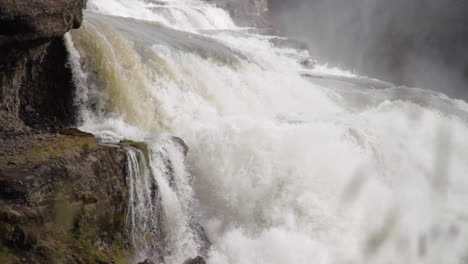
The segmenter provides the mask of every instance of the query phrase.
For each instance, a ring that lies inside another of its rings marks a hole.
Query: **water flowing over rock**
[[[75,123],[76,109],[74,103],[75,88],[71,71],[68,65],[68,52],[62,38],[66,32],[81,25],[84,1],[6,1],[0,2],[0,238],[0,263],[97,263],[110,263],[126,258],[124,233],[128,195],[126,183],[126,150],[120,145],[102,145],[90,134],[75,129],[61,130]]]
[[[130,241],[135,249],[137,258],[141,258],[158,263],[174,263],[181,262],[188,256],[185,254],[197,254],[201,253],[206,255],[211,245],[202,227],[193,220],[193,196],[190,177],[185,168],[185,156],[188,150],[187,146],[180,138],[172,137],[167,137],[148,142],[149,147],[141,149],[131,149],[127,150],[129,198],[127,228]]]
[[[198,0],[89,0],[82,27],[68,33],[64,39],[48,39],[33,48],[20,46],[21,56],[13,54],[1,80],[1,118],[4,132],[0,138],[0,261],[41,263],[163,263],[170,264],[195,263],[326,264],[357,263],[459,263],[464,261],[468,244],[467,221],[468,182],[465,176],[468,169],[468,104],[437,93],[402,87],[365,77],[315,61],[306,50],[280,37],[265,35],[239,24],[230,13],[211,2]],[[264,1],[224,2],[239,5],[230,9],[262,16]],[[54,78],[56,73],[64,79],[57,85],[33,86],[34,81]],[[46,49],[56,40],[61,45],[59,50],[34,55],[36,49]],[[66,25],[73,25],[79,15],[70,17],[65,13]],[[80,130],[61,128],[71,123],[77,124]],[[63,51],[67,52],[51,60],[46,57]],[[68,113],[76,114],[75,121]]]
[[[468,184],[463,176],[468,169],[466,162],[468,105],[439,93],[403,87],[361,76],[316,61],[303,46],[280,37],[261,35],[241,25],[231,15],[262,2],[180,0],[168,1],[113,0],[108,2],[90,0],[83,27],[71,33],[69,48],[73,49],[74,71],[81,73],[77,82],[84,85],[81,101],[83,123],[81,128],[105,140],[116,141],[126,138],[147,142],[150,154],[146,164],[158,184],[163,212],[164,248],[144,253],[137,261],[159,259],[151,254],[161,250],[166,263],[181,263],[200,254],[209,263],[386,263],[390,262],[421,263],[460,261],[466,253],[467,236],[463,229],[468,211],[462,205],[467,199]],[[182,138],[191,148],[184,159],[182,149],[171,143],[170,134]],[[202,227],[213,244],[205,255],[202,240],[197,228]],[[445,235],[433,237],[433,229]],[[232,5],[229,12],[218,7]],[[262,12],[253,7],[251,13]]]

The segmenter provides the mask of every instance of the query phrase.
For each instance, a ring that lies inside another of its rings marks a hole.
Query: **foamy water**
[[[213,245],[207,260],[211,263],[464,263],[468,255],[468,138],[468,107],[465,102],[452,100],[441,94],[402,87],[374,88],[372,80],[366,81],[347,71],[327,67],[319,63],[310,69],[302,68],[300,61],[309,57],[308,52],[274,46],[271,37],[257,35],[235,25],[226,12],[207,3],[193,0],[152,1],[92,0],[82,28],[72,32],[68,42],[75,78],[80,88],[76,98],[82,109],[82,128],[96,134],[106,141],[125,139],[146,140],[153,152],[168,156],[150,157],[148,167],[162,189],[162,199],[170,241],[165,261],[180,262],[199,253],[199,246],[190,229],[190,219],[194,218],[204,226]],[[191,148],[186,161],[176,147],[157,139],[163,133],[182,137]],[[175,187],[166,182],[158,168],[164,168],[158,161],[171,159],[180,179]]]

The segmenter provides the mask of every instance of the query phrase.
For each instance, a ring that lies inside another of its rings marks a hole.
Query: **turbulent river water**
[[[202,246],[193,223],[201,223],[213,245],[206,254],[207,263],[295,263],[386,263],[468,263],[468,104],[428,90],[395,86],[318,64],[302,66],[309,53],[279,44],[285,42],[281,38],[256,34],[254,29],[237,27],[224,10],[200,0],[89,0],[83,27],[66,37],[77,90],[76,102],[80,107],[81,129],[94,133],[107,142],[129,139],[148,143],[148,152],[133,150],[128,151],[130,192],[129,221],[130,237],[139,251],[135,261],[151,258],[169,263],[182,263],[185,259],[200,255]],[[191,147],[185,159],[183,150],[170,136],[181,137]],[[151,237],[164,233],[164,243]],[[158,197],[151,196],[156,185],[160,193]]]

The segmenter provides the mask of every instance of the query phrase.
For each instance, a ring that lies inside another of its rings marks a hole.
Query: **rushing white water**
[[[163,236],[163,230],[160,230],[162,225],[162,212],[160,195],[156,191],[157,187],[157,183],[150,171],[145,158],[143,151],[139,150],[129,149],[127,153],[128,167],[127,176],[127,184],[129,187],[129,198],[127,224],[128,235],[133,246],[137,249],[136,251],[144,257],[147,255],[152,255],[154,250],[162,253],[162,249],[151,247],[158,245],[153,241]]]
[[[142,181],[132,190],[135,203],[132,208],[141,215],[131,221],[134,229],[148,230],[155,212],[145,190],[137,190],[150,178],[159,184],[169,246],[164,253],[167,263],[176,263],[199,254],[200,244],[189,224],[194,218],[204,226],[213,245],[206,260],[213,263],[467,263],[468,252],[468,105],[438,93],[390,85],[319,65],[306,70],[299,62],[308,58],[307,52],[275,46],[273,37],[257,35],[235,25],[226,12],[207,3],[196,0],[145,1],[141,0],[90,0],[83,27],[73,32],[68,43],[76,79],[81,88],[76,96],[82,107],[83,128],[108,141],[126,138],[146,141],[151,149],[148,164],[136,162],[140,154],[130,152],[132,182]],[[166,133],[182,137],[191,148],[185,164],[181,149],[166,140],[150,139]],[[164,172],[164,160],[172,160],[177,183],[171,186]],[[153,257],[147,248],[140,257]],[[136,175],[147,175],[139,180]]]
[[[127,154],[128,166],[129,205],[127,226],[129,237],[137,253],[136,259],[144,260],[148,258],[169,263],[181,263],[188,258],[198,254],[199,248],[197,235],[191,225],[192,212],[194,207],[193,192],[191,185],[191,178],[185,169],[184,150],[171,137],[162,136],[148,142],[149,148],[145,154],[142,150],[129,149]]]

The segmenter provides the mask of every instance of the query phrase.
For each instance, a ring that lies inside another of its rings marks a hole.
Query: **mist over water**
[[[277,37],[260,35],[236,25],[225,11],[198,0],[146,1],[90,0],[83,27],[72,32],[67,43],[78,89],[76,99],[81,108],[81,128],[97,135],[104,141],[111,142],[126,138],[148,142],[150,154],[143,163],[143,152],[129,152],[132,205],[130,228],[136,244],[143,243],[137,261],[148,258],[160,259],[155,252],[163,241],[152,241],[141,235],[149,230],[158,213],[148,195],[149,183],[156,181],[160,187],[164,229],[167,234],[167,248],[161,251],[166,263],[179,263],[202,252],[191,222],[196,221],[203,225],[213,245],[207,257],[209,263],[466,263],[468,255],[468,138],[468,104],[436,92],[398,87],[320,64],[305,68],[301,62],[311,57],[308,51],[276,46]],[[180,136],[190,147],[187,158],[183,158],[183,150],[170,142],[168,135]],[[177,179],[168,180],[167,161],[171,163]]]
[[[311,50],[314,57],[368,76],[375,77],[401,85],[413,87],[422,87],[446,93],[452,97],[468,99],[468,52],[466,48],[468,44],[468,2],[455,0],[391,0],[270,0],[271,18],[286,36],[306,42]]]

